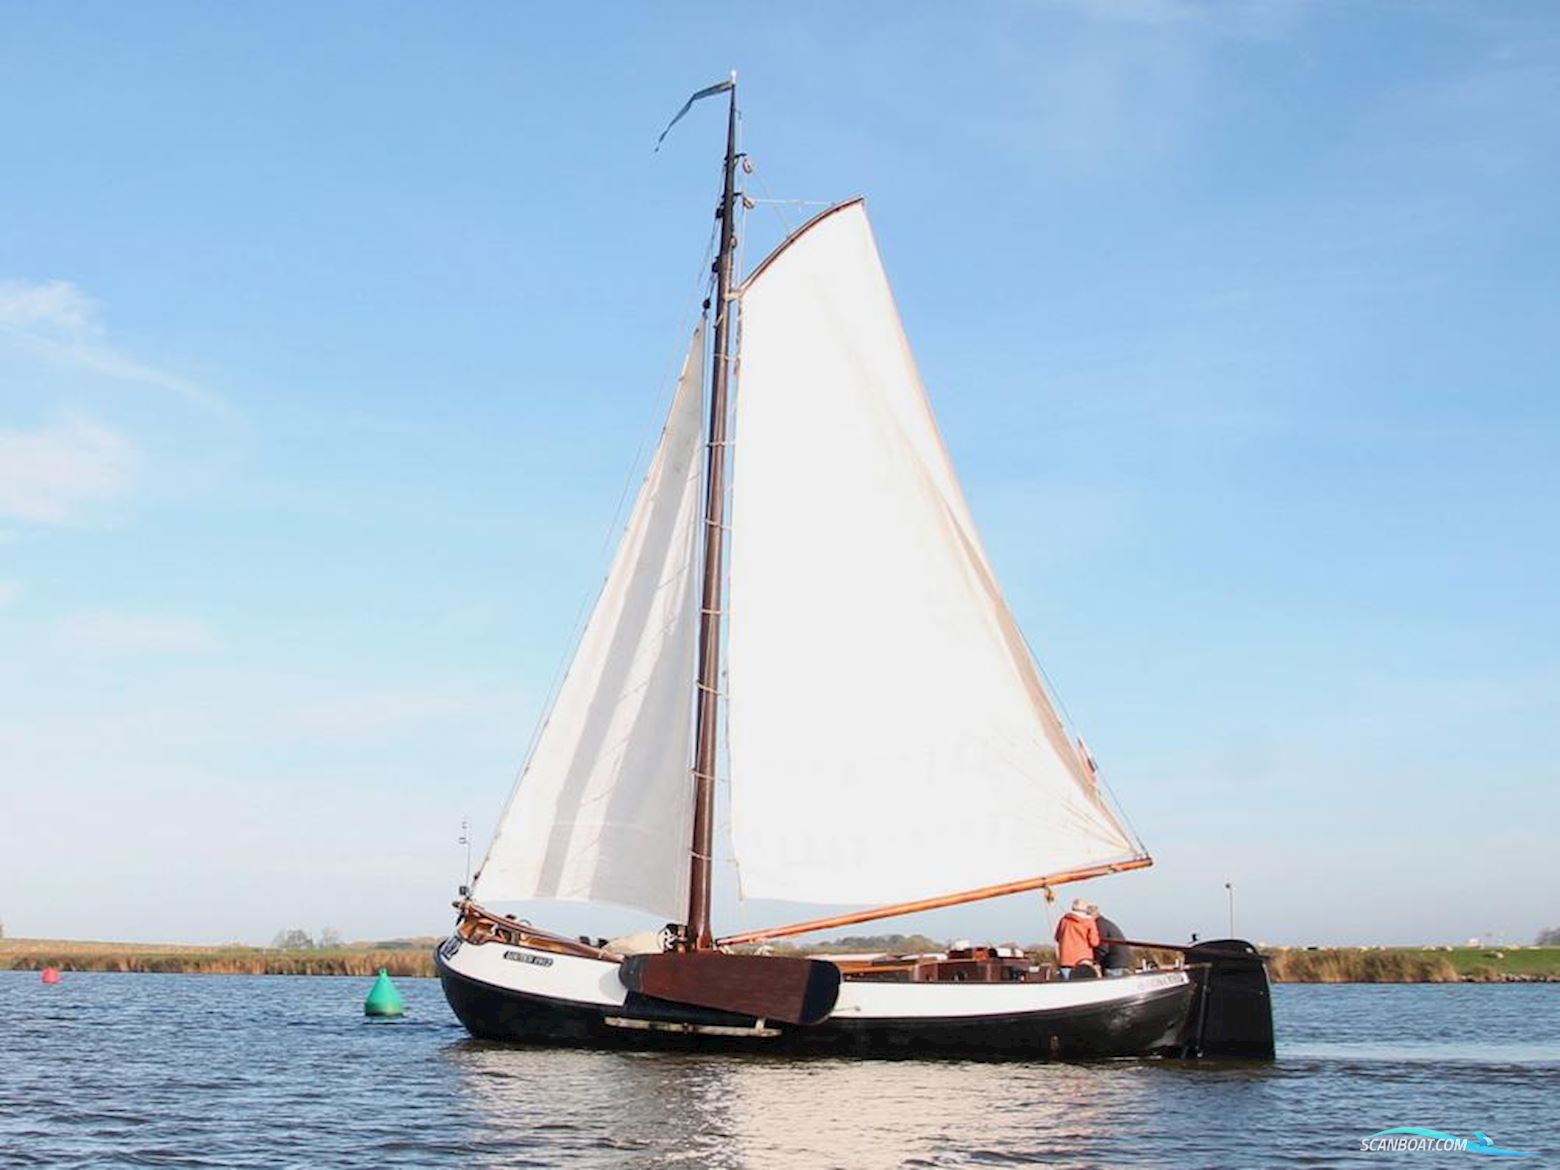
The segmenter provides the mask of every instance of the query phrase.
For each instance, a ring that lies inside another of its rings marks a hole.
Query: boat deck
[[[840,968],[842,980],[853,982],[977,983],[1041,983],[1060,979],[1059,968],[1054,963],[1038,963],[1015,947],[973,946],[953,949],[944,954],[861,956],[808,956],[833,962]]]

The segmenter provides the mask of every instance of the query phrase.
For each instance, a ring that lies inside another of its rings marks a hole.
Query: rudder
[[[1245,939],[1212,940],[1189,948],[1184,957],[1198,988],[1183,1044],[1182,1056],[1226,1059],[1271,1060],[1276,1056],[1270,985],[1264,957]]]

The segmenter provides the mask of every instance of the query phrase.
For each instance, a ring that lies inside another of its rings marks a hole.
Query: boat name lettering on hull
[[[553,966],[553,959],[547,956],[528,952],[513,950],[505,950],[502,957],[507,960],[526,963],[544,967]]]

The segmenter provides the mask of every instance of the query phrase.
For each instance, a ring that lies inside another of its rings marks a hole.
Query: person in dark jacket
[[[1095,952],[1096,963],[1103,972],[1125,972],[1131,969],[1133,962],[1132,949],[1120,942],[1126,938],[1119,926],[1101,914],[1097,905],[1091,904],[1089,908],[1094,917],[1100,940]]]

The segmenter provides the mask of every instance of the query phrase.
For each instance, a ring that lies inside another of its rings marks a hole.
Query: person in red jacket
[[[1055,933],[1060,968],[1065,972],[1085,964],[1093,968],[1095,951],[1101,944],[1100,934],[1087,902],[1082,898],[1074,900],[1070,909],[1058,922]]]

